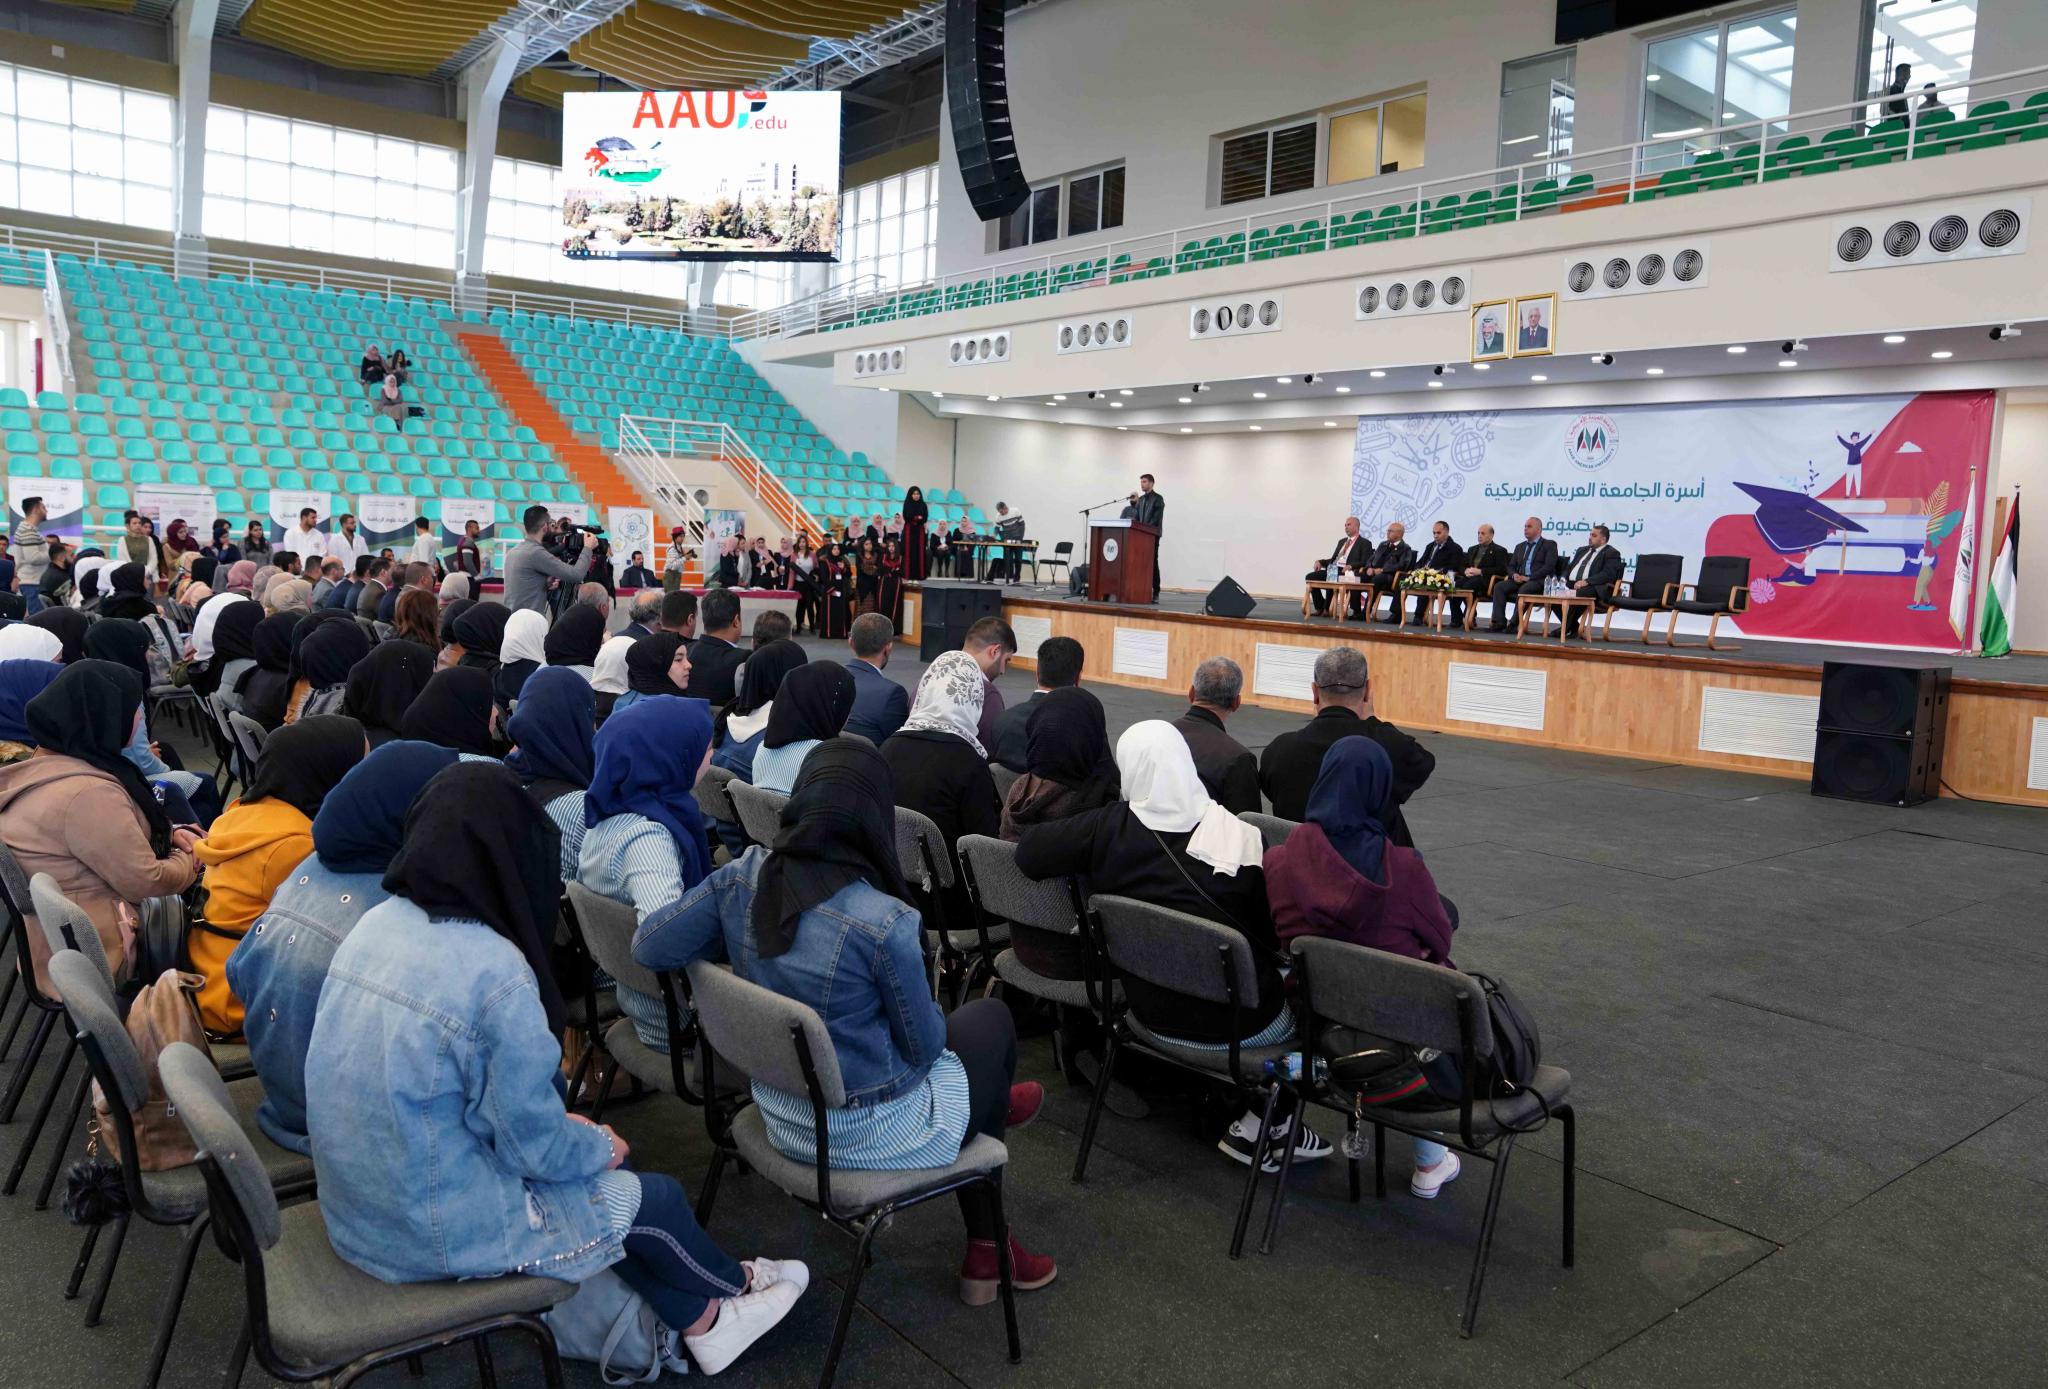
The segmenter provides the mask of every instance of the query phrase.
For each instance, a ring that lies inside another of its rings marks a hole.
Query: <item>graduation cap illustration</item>
[[[1736,486],[1758,503],[1754,518],[1760,533],[1775,551],[1786,554],[1799,553],[1815,548],[1827,540],[1833,531],[1866,533],[1865,527],[1802,492],[1756,484],[1737,482]]]

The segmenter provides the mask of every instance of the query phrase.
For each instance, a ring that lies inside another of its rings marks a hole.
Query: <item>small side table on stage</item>
[[[987,581],[995,567],[1003,564],[1014,555],[1033,566],[1033,582],[1037,583],[1038,575],[1036,560],[1038,541],[980,541],[977,546],[976,559],[976,581]]]
[[[1408,598],[1413,597],[1423,600],[1423,610],[1417,625],[1428,626],[1439,635],[1442,633],[1450,599],[1468,595],[1447,590],[1401,589],[1396,591],[1399,621],[1397,625],[1408,625]]]
[[[1550,634],[1550,626],[1554,614],[1558,625],[1558,640],[1562,645],[1567,630],[1566,613],[1575,608],[1581,610],[1589,641],[1591,620],[1595,612],[1596,600],[1588,596],[1564,595],[1521,595],[1516,600],[1519,611],[1518,636],[1526,636],[1532,611],[1540,606],[1544,611],[1544,625],[1540,637],[1546,640]]]
[[[1313,596],[1318,590],[1329,592],[1331,606],[1339,610],[1334,614],[1340,621],[1347,620],[1344,610],[1349,602],[1347,595],[1351,594],[1370,593],[1373,586],[1368,582],[1341,580],[1314,579],[1307,582],[1302,602],[1302,617],[1307,618],[1312,614]]]

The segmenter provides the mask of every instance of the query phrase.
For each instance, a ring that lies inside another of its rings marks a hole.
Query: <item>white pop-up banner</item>
[[[45,536],[59,536],[75,539],[81,535],[83,524],[84,483],[78,479],[43,477],[10,476],[7,480],[8,532],[23,519],[23,505],[27,498],[40,497],[48,514],[40,528]]]

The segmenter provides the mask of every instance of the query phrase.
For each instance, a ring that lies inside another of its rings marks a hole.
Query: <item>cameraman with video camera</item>
[[[549,513],[544,505],[531,505],[522,514],[523,539],[507,556],[504,567],[504,604],[511,609],[548,613],[548,586],[550,581],[581,582],[591,567],[597,548],[583,544],[583,531],[602,536],[601,527],[569,527],[567,537],[549,537]]]

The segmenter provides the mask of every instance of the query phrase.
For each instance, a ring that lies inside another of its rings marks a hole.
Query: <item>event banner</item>
[[[389,546],[402,550],[410,546],[414,532],[414,523],[419,514],[420,500],[407,496],[394,496],[378,494],[364,494],[351,499],[360,533],[374,549]]]
[[[201,486],[149,484],[135,486],[132,495],[132,508],[156,523],[158,535],[163,535],[172,520],[184,519],[191,532],[203,541],[210,536],[212,523],[218,513],[213,490]]]
[[[606,509],[607,539],[613,551],[615,565],[621,572],[632,554],[638,550],[651,559],[655,551],[653,513],[649,508],[612,506]]]
[[[548,509],[551,519],[558,520],[566,519],[578,525],[590,523],[589,503],[558,501],[548,504]]]
[[[567,94],[562,113],[561,249],[570,258],[831,260],[835,257],[839,212],[841,94],[835,91],[627,91]]]
[[[1704,555],[1737,555],[1749,560],[1749,608],[1733,620],[1742,633],[1755,637],[1950,651],[1971,645],[1971,579],[1994,407],[1990,392],[1945,393],[1633,406],[1597,411],[1456,412],[1360,418],[1354,450],[1350,508],[1374,540],[1395,520],[1419,550],[1434,520],[1448,521],[1455,539],[1468,547],[1483,522],[1510,551],[1522,541],[1524,518],[1537,517],[1568,560],[1594,524],[1604,524],[1630,567],[1639,553],[1681,555],[1689,582]],[[1704,630],[1707,620],[1686,617],[1680,630]]]
[[[465,537],[467,523],[473,520],[478,523],[481,533],[488,538],[495,523],[497,508],[496,502],[461,496],[444,496],[441,500],[441,544],[445,547],[453,547]]]
[[[296,529],[300,511],[310,506],[316,513],[315,525],[324,532],[331,528],[332,510],[332,496],[326,492],[293,490],[273,490],[270,494],[268,511],[271,523],[269,537],[273,544],[281,542],[289,531]]]
[[[23,519],[22,507],[27,498],[40,496],[46,509],[46,518],[40,529],[46,537],[59,536],[74,540],[82,536],[84,520],[84,485],[81,479],[11,476],[7,479],[8,533]]]

